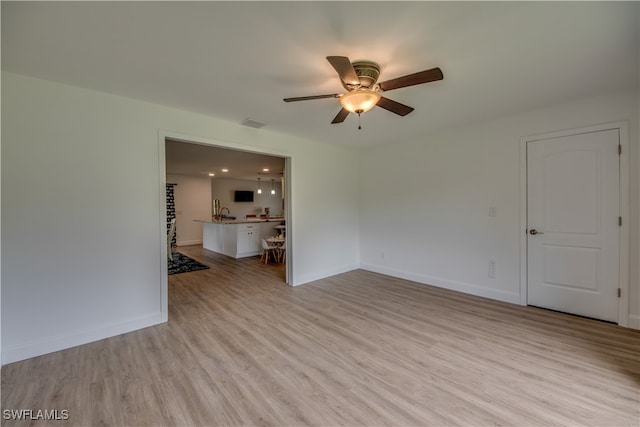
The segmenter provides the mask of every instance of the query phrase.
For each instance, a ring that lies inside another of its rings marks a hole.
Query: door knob
[[[535,229],[531,229],[529,232],[529,234],[533,235],[544,234],[543,232],[540,232]]]

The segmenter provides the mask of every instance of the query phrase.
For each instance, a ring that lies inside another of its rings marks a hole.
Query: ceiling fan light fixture
[[[365,88],[360,88],[351,91],[343,95],[339,98],[339,102],[344,109],[352,113],[363,113],[368,111],[374,107],[382,96],[376,91]]]

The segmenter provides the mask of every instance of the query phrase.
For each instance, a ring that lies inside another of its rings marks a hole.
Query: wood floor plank
[[[2,420],[2,425],[161,426],[225,426],[248,425],[282,426],[449,425],[542,425],[637,426],[640,418],[640,332],[597,321],[531,307],[521,307],[358,270],[294,288],[284,285],[284,265],[260,263],[258,257],[235,260],[195,246],[180,248],[183,253],[207,265],[211,269],[169,276],[169,323],[2,367],[2,409],[68,409],[70,420],[53,422]]]

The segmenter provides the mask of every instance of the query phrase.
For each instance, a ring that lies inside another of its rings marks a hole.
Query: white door
[[[528,241],[527,292],[527,304],[618,323],[619,251],[619,129],[613,129],[527,142],[527,237]]]

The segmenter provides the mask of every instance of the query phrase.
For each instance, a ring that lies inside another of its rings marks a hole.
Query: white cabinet
[[[273,227],[279,223],[275,222],[232,223],[221,223],[206,221],[201,221],[203,224],[203,248],[235,258],[239,258],[259,255],[261,252],[261,239],[276,234],[276,230]]]
[[[254,224],[237,224],[237,245],[235,257],[237,258],[249,256],[258,255],[260,251],[260,223]]]
[[[223,242],[223,250],[220,252],[228,256],[236,257],[237,247],[236,224],[219,224],[218,225]]]
[[[203,248],[219,253],[225,253],[225,246],[224,231],[223,224],[219,224],[210,222],[203,222]]]

